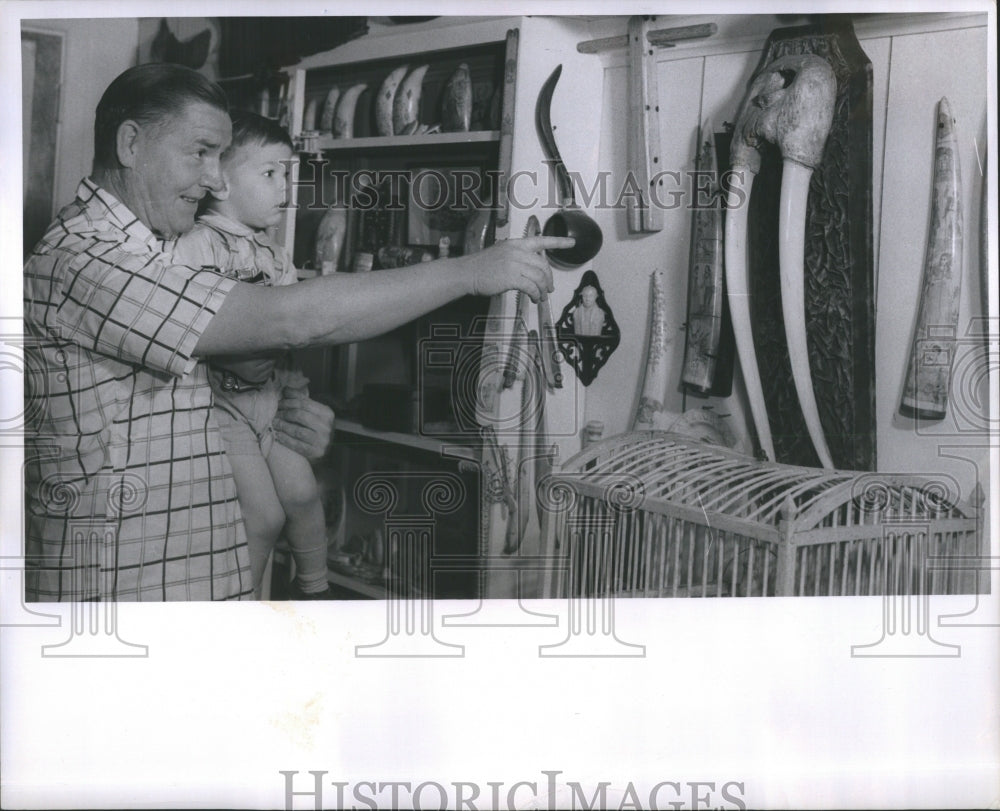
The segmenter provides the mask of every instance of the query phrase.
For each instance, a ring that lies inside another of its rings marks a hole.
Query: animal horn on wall
[[[832,123],[837,80],[827,61],[814,55],[793,55],[774,60],[753,81],[738,113],[731,150],[733,172],[727,198],[725,249],[727,291],[740,362],[761,447],[770,461],[776,459],[751,332],[747,243],[747,214],[754,178],[761,168],[760,146],[764,141],[778,145],[783,158],[781,194],[779,206],[779,259],[783,318],[794,384],[810,438],[824,468],[834,467],[823,432],[813,389],[806,339],[804,284],[806,205],[812,172],[819,163]]]
[[[708,192],[711,198],[707,205],[698,197],[692,214],[692,227],[689,263],[688,296],[685,351],[681,383],[700,394],[707,394],[711,392],[715,378],[722,331],[723,217],[721,206],[718,169],[712,126],[707,122],[702,128],[697,151],[696,172],[699,178],[697,193]],[[707,188],[701,184],[702,177],[709,179]]]
[[[930,231],[925,255],[922,292],[900,408],[902,415],[927,420],[941,420],[946,415],[959,314],[959,304],[963,266],[963,226],[960,172],[955,123],[948,100],[941,98],[936,113],[936,132]]]
[[[664,407],[664,400],[667,384],[667,347],[669,340],[666,324],[666,298],[663,271],[658,270],[651,273],[651,304],[649,326],[649,341],[640,400],[633,422],[633,430],[643,430],[664,429],[665,415],[674,418],[675,414],[666,414]]]

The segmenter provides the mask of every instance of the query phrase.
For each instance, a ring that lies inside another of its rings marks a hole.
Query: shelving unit
[[[509,190],[504,182],[483,186],[494,218],[489,231],[493,240],[521,234],[530,213],[545,221],[551,212],[544,210],[550,176],[534,125],[534,108],[541,82],[561,62],[566,68],[559,96],[560,138],[572,169],[589,173],[597,167],[593,139],[586,137],[601,106],[569,103],[599,88],[600,64],[575,52],[576,43],[589,35],[586,21],[538,17],[444,17],[432,22],[385,28],[284,69],[291,78],[287,97],[293,138],[301,157],[292,174],[293,198],[279,235],[297,266],[311,272],[316,230],[326,206],[344,201],[316,196],[325,179],[371,170],[408,171],[476,168],[484,177],[510,180],[518,172],[536,178],[534,192],[529,182]],[[509,518],[496,493],[495,454],[483,454],[480,428],[497,418],[480,410],[483,381],[479,356],[506,351],[504,323],[513,317],[514,295],[464,298],[380,337],[346,346],[309,350],[303,358],[312,396],[332,404],[338,414],[336,438],[329,462],[350,484],[369,472],[413,475],[438,470],[465,480],[465,501],[456,514],[438,518],[431,531],[447,548],[444,557],[468,567],[438,573],[449,584],[432,595],[463,598],[502,596],[515,587],[507,560],[494,567],[492,557],[502,555]],[[405,63],[411,69],[426,64],[418,122],[432,126],[441,120],[440,94],[459,64],[468,65],[473,91],[473,111],[468,132],[436,132],[410,136],[378,134],[374,120],[374,99],[385,77]],[[395,430],[376,430],[358,398],[369,384],[404,386],[419,383],[444,393],[463,412],[458,431],[406,431],[406,414],[396,414]],[[317,108],[317,120],[331,88],[343,91],[362,82],[368,87],[357,98],[351,139],[303,129],[306,108]],[[445,333],[463,350],[462,358],[431,370],[414,348]],[[350,273],[359,234],[371,243],[371,231],[357,230],[365,214],[350,214],[346,246],[337,270]],[[353,506],[339,542],[348,541],[376,520]],[[409,219],[383,232],[434,252],[438,239],[411,240]],[[519,389],[490,395],[496,406],[504,399],[506,414],[519,396]],[[516,460],[515,438],[500,436],[499,453]],[[526,204],[507,198],[507,191],[525,191],[539,198]],[[422,235],[454,230],[429,222],[417,224]],[[370,584],[357,584],[356,594],[371,597]],[[538,528],[533,519],[528,531],[537,545]],[[565,273],[556,286],[576,284]],[[338,572],[337,588],[351,587]],[[465,247],[452,241],[454,254]],[[388,527],[388,516],[377,519]]]
[[[409,448],[430,452],[440,456],[466,460],[472,462],[478,462],[480,457],[479,449],[468,444],[463,444],[424,435],[387,431],[379,431],[368,428],[353,420],[337,419],[335,430],[339,433],[348,434],[355,437],[365,438]]]
[[[510,143],[500,130],[501,94],[510,90],[506,23],[490,22],[461,28],[466,33],[452,47],[441,49],[438,37],[374,37],[357,59],[357,41],[309,58],[290,71],[289,103],[293,139],[301,153],[293,187],[295,206],[290,207],[282,235],[297,267],[309,267],[317,225],[325,209],[309,199],[300,178],[325,179],[334,173],[384,170],[403,171],[422,168],[475,167],[483,171],[510,170]],[[454,553],[476,556],[480,545],[479,451],[477,434],[439,436],[420,431],[376,430],[358,407],[346,416],[340,407],[328,469],[350,493],[354,483],[367,473],[382,472],[397,490],[402,510],[420,502],[410,478],[434,471],[461,476],[467,483],[468,498],[458,513],[441,519],[436,540]],[[376,339],[340,347],[310,350],[305,364],[314,397],[356,406],[367,384],[417,385],[418,341],[434,334],[435,324],[451,324],[458,340],[467,340],[470,321],[485,315],[488,301],[461,300]],[[462,63],[469,68],[475,107],[469,130],[403,135],[377,135],[374,119],[374,98],[386,76],[401,65],[428,65],[422,86],[419,121],[430,126],[440,121],[440,96],[450,76]],[[356,103],[352,138],[334,138],[331,132],[302,131],[305,108],[312,102],[320,111],[330,89],[343,90],[359,83],[368,85]],[[349,497],[343,532],[333,542],[343,547],[389,518],[368,515]],[[366,598],[384,598],[387,590],[330,568],[330,585]],[[352,255],[369,232],[362,231],[365,214],[352,215],[339,270],[350,271]],[[464,585],[453,573],[451,584],[442,587],[454,596],[478,597],[478,577]],[[447,374],[421,376],[421,381],[448,387]],[[402,245],[412,241],[406,221]],[[494,235],[506,236],[505,228],[494,228]]]
[[[500,130],[485,130],[479,131],[443,132],[393,136],[372,136],[347,139],[337,139],[332,136],[308,133],[299,134],[302,141],[310,143],[310,148],[302,151],[316,151],[323,154],[336,153],[358,153],[372,150],[391,149],[402,149],[406,150],[416,147],[441,147],[466,144],[479,144],[498,143],[500,139]]]

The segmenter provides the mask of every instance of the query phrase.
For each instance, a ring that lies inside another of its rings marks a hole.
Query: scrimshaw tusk
[[[824,467],[832,467],[816,406],[806,344],[804,293],[804,231],[809,182],[813,169],[820,163],[831,125],[836,94],[836,79],[832,67],[822,58],[813,54],[787,55],[770,63],[754,80],[738,114],[732,146],[733,179],[727,200],[726,245],[726,273],[734,331],[752,413],[762,448],[769,459],[775,460],[773,445],[751,333],[746,234],[752,177],[760,170],[759,146],[764,140],[777,144],[784,159],[780,208],[779,249],[783,314],[794,383],[810,437]]]
[[[337,104],[341,95],[339,88],[333,87],[328,93],[325,99],[319,124],[321,133],[332,135]]]
[[[947,98],[941,98],[936,113],[936,130],[930,232],[925,253],[922,290],[900,409],[904,416],[928,420],[941,420],[946,416],[956,344],[963,265],[963,223],[961,178],[955,121]]]
[[[360,83],[351,87],[342,94],[337,104],[334,117],[332,133],[335,139],[350,139],[354,137],[354,122],[357,103],[360,96],[367,88],[366,84]]]
[[[823,433],[812,383],[806,338],[804,272],[806,206],[813,169],[787,157],[783,163],[781,194],[779,206],[779,256],[782,308],[787,344],[794,383],[808,432],[823,467],[833,469],[833,462]]]
[[[393,123],[393,109],[396,92],[408,69],[408,65],[403,65],[391,71],[380,86],[375,102],[375,122],[378,135],[383,136],[390,136],[394,134]]]
[[[407,135],[414,133],[419,123],[419,111],[423,82],[425,75],[429,69],[429,65],[421,65],[408,74],[399,86],[393,99],[392,116],[392,130],[395,135]]]
[[[724,250],[727,293],[738,356],[760,445],[768,460],[775,461],[773,442],[766,411],[761,380],[754,347],[751,328],[748,257],[746,236],[749,204],[755,173],[745,166],[734,166],[727,194],[726,205]]]
[[[678,415],[666,411],[664,403],[668,381],[666,355],[670,339],[666,322],[666,297],[664,271],[656,270],[651,275],[651,300],[648,348],[640,399],[633,421],[632,430],[636,431],[649,430],[661,430]]]

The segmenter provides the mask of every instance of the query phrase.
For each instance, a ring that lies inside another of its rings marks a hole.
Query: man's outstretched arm
[[[572,246],[572,238],[537,237],[506,241],[467,257],[444,259],[400,269],[358,274],[332,274],[285,287],[271,288],[248,284],[236,284],[203,332],[195,348],[194,355],[234,354],[326,344],[347,343],[367,339],[391,330],[466,294],[489,296],[511,290],[521,290],[536,301],[552,290],[552,272],[541,251]]]

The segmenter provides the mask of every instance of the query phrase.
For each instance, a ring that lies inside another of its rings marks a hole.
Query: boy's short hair
[[[232,122],[232,140],[223,157],[224,159],[233,155],[237,150],[246,146],[265,146],[274,144],[287,146],[294,153],[294,146],[290,136],[286,129],[273,120],[252,112],[241,110],[232,110],[230,114]]]

